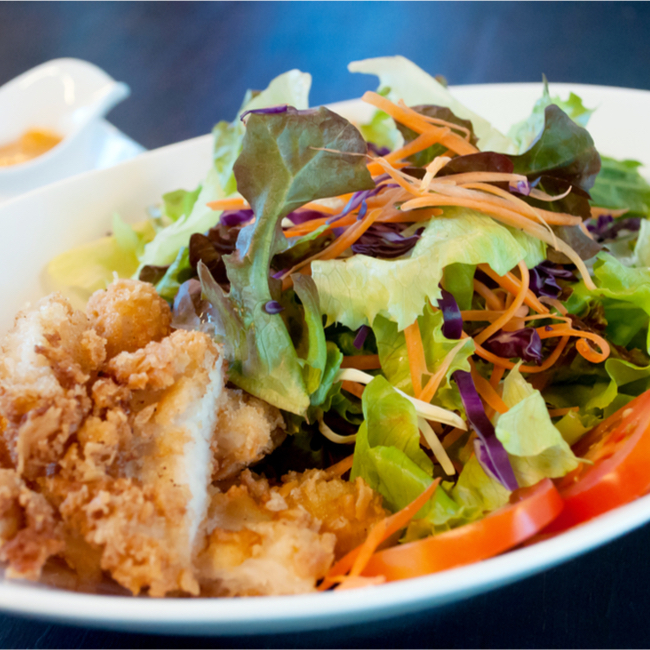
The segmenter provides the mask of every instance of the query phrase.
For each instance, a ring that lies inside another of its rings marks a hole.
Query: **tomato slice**
[[[632,501],[650,490],[650,391],[647,391],[601,423],[576,444],[573,449],[576,455],[594,464],[581,464],[578,469],[557,482],[557,486],[565,502],[565,508],[558,518],[551,523],[544,533],[558,532],[589,520],[608,511]]]
[[[492,557],[518,545],[541,530],[559,514],[563,506],[562,500],[553,483],[547,478],[532,487],[518,490],[513,493],[510,504],[492,513],[481,520],[435,536],[383,550],[374,554],[361,575],[368,576],[384,575],[388,581],[412,578],[468,564]]]

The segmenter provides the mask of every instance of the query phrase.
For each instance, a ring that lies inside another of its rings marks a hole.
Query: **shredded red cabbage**
[[[557,283],[557,279],[571,280],[575,281],[577,277],[570,271],[558,266],[547,260],[530,270],[530,281],[529,288],[538,296],[545,296],[555,298],[559,297],[562,291],[562,287]]]
[[[277,314],[283,311],[284,309],[280,304],[280,303],[274,300],[271,300],[266,303],[264,307],[265,311],[269,314]]]
[[[519,358],[527,362],[533,362],[539,365],[542,359],[542,342],[536,329],[531,327],[527,327],[519,330],[509,332],[501,330],[484,342],[484,347],[489,351],[503,358]]]
[[[392,151],[387,147],[383,147],[373,144],[375,143],[368,142],[368,151],[382,157],[387,155]]]
[[[246,116],[250,114],[275,114],[287,112],[288,108],[288,105],[280,105],[276,106],[259,109],[254,109],[243,112],[240,117],[240,120],[243,121]]]
[[[443,321],[442,332],[445,337],[449,339],[460,339],[463,331],[463,322],[460,310],[456,301],[452,294],[441,288],[441,298],[438,299],[438,307],[443,311]]]
[[[615,239],[621,230],[627,230],[635,232],[639,230],[641,219],[638,217],[629,217],[625,219],[615,219],[612,215],[604,214],[595,219],[591,219],[587,224],[587,228],[594,236],[597,241],[601,242]]]
[[[225,211],[221,214],[220,221],[222,225],[230,227],[243,225],[252,219],[254,216],[253,210],[249,209],[241,209],[243,210],[229,211]]]
[[[530,195],[531,187],[527,180],[520,180],[515,183],[511,182],[510,181],[509,188],[511,192],[518,193],[526,196]]]
[[[519,487],[506,451],[501,442],[496,438],[494,427],[488,418],[476,389],[470,373],[458,369],[452,376],[458,387],[468,420],[472,426],[478,437],[475,447],[477,458],[485,471],[496,479],[507,489],[512,491]]]
[[[370,328],[366,325],[362,325],[357,332],[353,344],[356,349],[360,350],[363,346],[370,330]]]
[[[301,224],[315,219],[319,219],[328,216],[323,213],[317,210],[305,209],[307,210],[300,210],[289,213],[286,218],[288,219],[295,225]]]
[[[345,216],[357,208],[370,197],[374,196],[384,189],[392,187],[397,187],[397,184],[393,183],[382,183],[373,189],[360,191],[354,193],[346,205],[340,213],[330,218],[327,223],[330,224]]]
[[[407,228],[408,224],[391,224],[375,223],[367,229],[365,233],[350,247],[355,254],[363,254],[374,258],[393,259],[403,256],[413,248],[419,240],[424,228],[420,228],[412,235],[406,238],[400,233]]]

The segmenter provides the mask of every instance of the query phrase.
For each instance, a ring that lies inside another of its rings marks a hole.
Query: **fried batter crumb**
[[[240,390],[225,389],[221,400],[214,436],[210,447],[217,461],[213,475],[213,481],[220,481],[233,477],[244,468],[253,464],[274,450],[286,437],[284,421],[279,410],[265,402]]]
[[[87,305],[87,314],[96,332],[106,340],[106,352],[109,359],[122,352],[133,352],[153,341],[159,341],[171,333],[171,311],[168,304],[157,293],[154,286],[148,283],[125,279],[115,280],[105,291],[97,291],[90,298]]]
[[[94,293],[88,304],[88,317],[55,293],[18,316],[0,351],[0,562],[7,564],[6,576],[43,580],[47,583],[92,593],[129,593],[159,597],[170,595],[242,596],[312,592],[336,559],[362,542],[372,525],[385,515],[380,498],[360,478],[351,484],[320,470],[288,474],[278,486],[246,470],[275,449],[286,436],[284,421],[278,409],[240,390],[225,388],[226,373],[220,349],[205,332],[170,329],[170,309],[148,283],[118,279],[105,291]],[[230,485],[225,493],[216,486]]]
[[[62,551],[65,546],[61,526],[52,507],[42,495],[30,490],[14,470],[0,469],[0,561],[9,563],[5,575],[10,578],[38,579],[45,563],[49,557]]]

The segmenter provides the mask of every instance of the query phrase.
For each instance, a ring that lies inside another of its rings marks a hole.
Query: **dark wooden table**
[[[263,88],[273,76],[294,67],[313,73],[312,104],[354,97],[376,85],[372,79],[346,73],[349,60],[402,53],[430,72],[444,74],[452,84],[537,81],[544,72],[549,79],[650,89],[650,3],[353,3],[46,3],[0,3],[0,84],[44,61],[59,57],[77,57],[93,62],[132,87],[132,97],[113,111],[109,120],[147,148],[154,148],[208,132],[218,119],[232,119],[247,88]],[[650,646],[650,527],[646,526],[618,541],[560,567],[505,588],[446,607],[382,622],[312,633],[229,638],[164,637],[104,632],[0,615],[0,647],[222,647],[646,647]]]

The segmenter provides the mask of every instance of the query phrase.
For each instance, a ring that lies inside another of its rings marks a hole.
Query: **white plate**
[[[520,579],[570,559],[650,521],[650,495],[550,540],[474,565],[413,580],[349,592],[249,599],[154,599],[93,596],[66,592],[28,583],[0,582],[0,607],[6,611],[64,622],[142,632],[187,634],[243,634],[284,632],[323,628],[382,619],[455,601]],[[0,206],[0,272],[5,279],[1,293],[3,301],[0,332],[8,328],[16,311],[28,300],[38,299],[44,292],[42,270],[47,261],[60,252],[107,232],[114,210],[131,221],[143,218],[147,206],[158,201],[162,193],[183,187],[191,189],[202,179],[210,163],[211,137],[206,136],[147,153],[110,169],[86,173],[39,190]],[[570,89],[582,96],[587,106],[600,106],[589,127],[601,152],[650,163],[650,133],[640,130],[650,112],[650,92],[600,87],[557,84],[550,89],[566,97]],[[526,117],[541,91],[540,83],[457,87],[454,95],[505,131],[511,123]],[[359,113],[359,103],[345,103],[337,109],[352,118]]]

